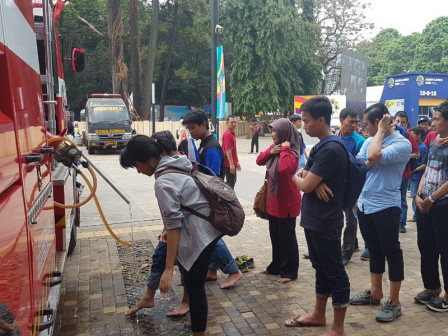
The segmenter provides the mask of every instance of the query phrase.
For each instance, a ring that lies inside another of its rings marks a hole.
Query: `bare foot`
[[[301,316],[296,319],[296,321],[300,324],[304,326],[324,326],[326,323],[326,319],[324,318],[320,318],[316,317],[313,315],[307,315],[305,316]]]
[[[190,311],[189,304],[182,302],[174,309],[174,310],[166,314],[167,317],[181,317],[185,315]]]
[[[153,299],[149,299],[145,294],[140,301],[134,306],[127,311],[125,313],[126,316],[134,315],[135,314],[140,310],[144,308],[151,308],[155,306],[155,303]]]
[[[260,271],[260,274],[270,274],[267,269],[263,269],[265,270]]]
[[[343,330],[339,332],[333,329],[330,329],[330,330],[320,336],[344,336],[346,335],[344,331]]]
[[[206,281],[216,281],[217,279],[217,271],[215,270],[209,270],[207,274]]]
[[[277,282],[282,283],[287,283],[292,281],[292,279],[288,278],[281,278],[277,280]]]
[[[242,272],[240,271],[237,272],[229,275],[229,276],[226,280],[220,287],[222,289],[227,289],[233,287],[243,276]]]

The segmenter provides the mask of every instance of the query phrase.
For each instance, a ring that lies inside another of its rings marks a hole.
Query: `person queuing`
[[[426,304],[428,308],[440,312],[448,312],[448,227],[446,217],[448,213],[448,100],[436,107],[433,117],[433,121],[435,125],[435,130],[438,134],[437,138],[430,145],[426,158],[423,162],[427,167],[421,180],[418,192],[415,197],[417,209],[417,228],[418,246],[421,257],[421,274],[425,290],[417,294],[415,301]],[[440,295],[442,291],[439,274],[439,258],[443,277],[445,294],[442,298]]]
[[[403,172],[402,180],[400,188],[401,196],[401,207],[400,222],[400,226],[399,233],[406,233],[407,211],[408,211],[407,196],[408,185],[410,180],[411,175],[411,171],[415,168],[417,160],[420,156],[419,148],[413,136],[407,131],[408,119],[408,114],[404,111],[400,111],[395,114],[394,119],[394,123],[399,131],[411,144],[412,150],[409,160]]]
[[[418,191],[418,188],[426,166],[423,162],[426,156],[427,152],[427,146],[424,144],[423,139],[425,132],[422,126],[417,126],[411,129],[411,134],[417,142],[419,149],[420,153],[420,157],[417,159],[416,166],[411,173],[410,184],[411,197],[412,201],[413,215],[412,219],[409,219],[408,222],[416,222],[416,209],[415,196]]]
[[[154,187],[156,196],[166,230],[164,234],[167,245],[167,253],[165,269],[160,279],[159,288],[162,293],[167,293],[170,288],[176,257],[181,269],[185,286],[190,298],[189,302],[191,323],[191,329],[194,336],[206,335],[208,307],[205,289],[205,282],[211,255],[222,233],[216,229],[207,221],[181,209],[181,203],[205,215],[210,214],[210,205],[199,189],[191,176],[179,173],[168,173],[158,177],[165,169],[176,169],[187,173],[191,172],[192,164],[185,156],[177,154],[170,156],[171,152],[176,149],[174,137],[172,137],[173,148],[167,147],[156,139],[141,135],[139,135],[130,140],[120,156],[120,163],[123,168],[136,168],[137,172],[149,176],[156,175],[156,181]],[[177,187],[182,184],[182,188]]]
[[[379,305],[383,296],[382,280],[386,259],[388,264],[390,287],[390,293],[387,300],[376,316],[377,321],[390,322],[402,314],[399,294],[404,275],[404,262],[399,240],[399,225],[401,201],[400,188],[403,171],[411,154],[411,143],[391,127],[391,117],[385,104],[377,103],[365,109],[363,120],[367,130],[371,137],[365,141],[357,157],[365,160],[368,170],[365,184],[358,201],[358,216],[360,229],[370,251],[370,288],[352,297],[350,303],[354,305]]]
[[[290,120],[297,129],[301,143],[299,163],[298,170],[302,169],[305,165],[308,158],[308,154],[306,151],[306,146],[301,131],[302,123],[302,119],[301,115],[297,114],[290,116]]]
[[[360,121],[358,112],[356,109],[348,107],[341,110],[340,115],[340,128],[335,134],[341,137],[345,144],[348,152],[355,156],[358,154],[365,140],[364,137],[357,133],[358,127]],[[342,237],[342,247],[343,261],[344,265],[347,265],[351,258],[354,252],[358,247],[357,240],[357,230],[358,226],[357,217],[355,213],[355,208],[346,208],[344,211],[346,222]]]
[[[272,261],[265,270],[261,271],[262,274],[280,275],[279,283],[286,283],[296,279],[298,275],[299,261],[298,245],[296,235],[296,217],[300,215],[301,194],[294,184],[292,178],[296,174],[300,152],[300,141],[297,130],[291,122],[284,117],[275,121],[268,126],[273,142],[269,148],[258,155],[256,163],[261,166],[266,166],[267,186],[266,210],[269,215],[269,230],[272,247]]]
[[[340,238],[340,231],[343,226],[343,212],[342,208],[344,189],[344,182],[346,178],[348,161],[346,152],[342,146],[334,142],[328,142],[316,151],[316,146],[311,150],[308,161],[304,169],[294,176],[294,181],[297,187],[304,192],[302,206],[301,225],[304,229],[310,259],[316,272],[316,302],[314,310],[311,314],[294,318],[285,322],[287,327],[321,326],[326,324],[326,307],[328,299],[331,295],[334,311],[334,321],[329,335],[344,335],[344,324],[346,308],[349,304],[350,288],[349,279],[344,267],[342,260]],[[332,134],[330,126],[332,107],[329,99],[323,96],[318,96],[310,99],[301,106],[302,116],[305,130],[310,137],[317,137],[321,141]]]
[[[206,113],[202,111],[196,110],[188,113],[184,118],[183,123],[189,131],[191,136],[196,140],[200,140],[199,155],[199,163],[204,166],[212,170],[215,175],[223,178],[225,173],[223,149],[214,135],[210,131]],[[221,269],[224,274],[229,274],[228,278],[220,287],[223,289],[228,289],[235,285],[243,276],[243,275],[231,253],[223,240],[221,238],[217,243],[215,249],[212,254],[207,279],[213,281],[217,280],[217,270]]]

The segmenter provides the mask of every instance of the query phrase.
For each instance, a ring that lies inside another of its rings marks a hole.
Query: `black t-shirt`
[[[334,195],[328,202],[321,201],[314,192],[304,194],[302,201],[301,226],[308,230],[317,231],[331,229],[335,229],[343,227],[343,215],[342,206],[344,194],[344,182],[346,177],[348,160],[345,151],[340,144],[333,142],[329,142],[321,147],[317,152],[314,147],[310,152],[310,156],[304,169],[323,178],[323,182],[331,189]]]

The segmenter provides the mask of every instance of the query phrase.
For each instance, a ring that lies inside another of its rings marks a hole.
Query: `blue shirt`
[[[221,170],[221,162],[222,158],[220,153],[217,148],[210,148],[206,151],[205,156],[205,161],[204,165],[213,171],[216,175],[216,176],[220,176]]]
[[[352,153],[352,155],[356,156],[359,152],[362,146],[366,139],[362,136],[356,132],[353,132],[353,134],[349,136],[341,137],[344,141],[348,152]]]
[[[404,169],[409,159],[412,150],[410,142],[398,132],[396,132],[382,139],[382,154],[380,162],[371,167],[368,171],[365,183],[358,201],[358,208],[366,214],[370,214],[378,212],[388,208],[395,207],[401,208],[401,197],[400,188]],[[368,150],[372,141],[373,136],[364,142],[357,157],[366,161],[368,156]]]
[[[420,157],[417,160],[417,167],[420,167],[423,163],[424,160],[427,153],[428,148],[427,147],[424,143],[425,142],[420,142],[418,145],[420,153]],[[424,170],[417,172],[412,174],[411,177],[412,180],[420,180],[423,175],[424,171]]]

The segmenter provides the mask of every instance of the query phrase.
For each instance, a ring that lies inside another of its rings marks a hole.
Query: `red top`
[[[424,143],[427,147],[429,149],[431,142],[435,140],[437,138],[437,134],[433,131],[430,131],[426,136],[426,137],[424,141]]]
[[[412,154],[417,153],[419,153],[419,149],[418,145],[415,140],[413,136],[409,132],[409,138],[408,140],[410,141],[412,149]],[[411,176],[411,170],[410,163],[408,162],[404,170],[403,175],[403,179],[409,179]]]
[[[277,196],[270,198],[269,190],[270,176],[267,176],[267,189],[266,210],[268,214],[280,218],[295,217],[299,216],[301,207],[301,195],[300,191],[292,180],[293,175],[296,173],[298,166],[298,160],[292,152],[290,146],[285,146],[281,149],[278,171],[278,180],[279,182]],[[274,145],[272,145],[265,151],[260,153],[257,158],[256,163],[259,165],[266,165],[266,164],[271,156],[270,151]]]
[[[226,157],[225,162],[225,167],[230,167],[230,164],[226,154],[227,150],[231,150],[232,154],[233,162],[235,166],[236,167],[238,163],[238,157],[237,153],[236,142],[235,133],[229,129],[228,129],[224,132],[222,140],[222,147],[225,157]]]

